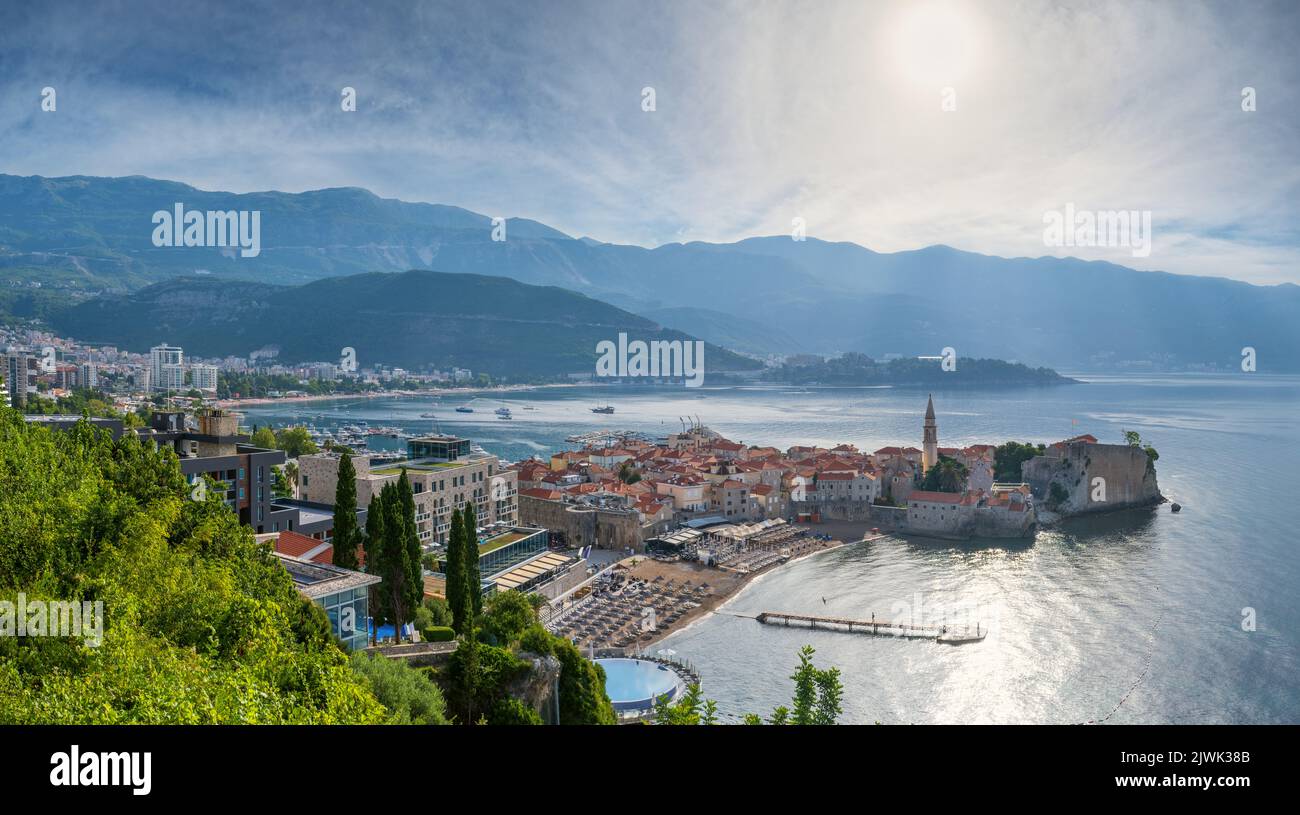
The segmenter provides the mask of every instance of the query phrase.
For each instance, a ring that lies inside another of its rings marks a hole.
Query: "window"
[[[309,482],[308,475],[300,473],[301,483],[303,487],[308,486]]]
[[[264,482],[264,472],[265,466],[258,466],[258,477],[257,479],[259,483]]]
[[[240,481],[244,480],[245,476],[245,468],[240,467],[238,471],[238,477]]]

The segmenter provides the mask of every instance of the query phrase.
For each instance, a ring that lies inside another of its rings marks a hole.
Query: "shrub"
[[[455,636],[455,632],[452,628],[445,626],[430,626],[420,630],[422,639],[427,642],[446,642],[454,640]]]

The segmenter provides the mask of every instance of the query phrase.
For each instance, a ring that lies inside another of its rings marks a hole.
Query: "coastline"
[[[836,550],[845,546],[861,543],[878,541],[890,536],[883,533],[872,537],[863,537],[857,540],[832,540],[824,545],[799,554],[785,561],[771,564],[761,569],[744,574],[732,573],[737,578],[724,593],[710,594],[699,607],[686,613],[675,623],[657,631],[651,639],[637,646],[646,650],[673,635],[685,631],[716,613],[723,613],[722,608],[739,596],[745,589],[759,582],[762,578],[798,561]],[[684,567],[674,570],[663,568],[658,571],[679,571],[693,575],[716,574],[725,570],[686,564],[680,561],[664,562],[638,558],[637,567],[629,567],[633,574],[648,562],[657,564],[663,567]]]
[[[261,406],[279,404],[292,404],[344,399],[403,398],[437,397],[446,394],[490,393],[504,393],[556,388],[569,388],[590,386],[590,383],[549,383],[536,385],[503,385],[483,387],[461,387],[424,390],[397,390],[371,391],[285,397],[257,397],[217,400],[214,404],[219,408],[238,410],[242,406]]]

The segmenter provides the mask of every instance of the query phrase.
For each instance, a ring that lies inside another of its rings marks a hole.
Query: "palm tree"
[[[289,482],[292,492],[290,497],[297,498],[299,483],[298,478],[299,472],[297,460],[289,460],[284,467],[284,473]]]
[[[956,460],[944,457],[939,464],[939,490],[943,492],[961,492],[965,485],[968,473],[966,467]]]

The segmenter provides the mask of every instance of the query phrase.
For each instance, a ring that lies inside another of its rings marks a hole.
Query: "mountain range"
[[[180,183],[143,178],[23,177],[0,175],[0,284],[39,280],[75,291],[121,293],[179,276],[292,285],[366,272],[421,269],[499,277],[577,292],[721,346],[754,354],[862,352],[874,356],[933,354],[952,346],[960,356],[1000,358],[1075,370],[1129,365],[1237,367],[1246,346],[1256,348],[1261,370],[1300,370],[1293,350],[1300,346],[1300,286],[1257,286],[1229,279],[1139,271],[1111,263],[1052,257],[1002,259],[941,246],[884,254],[853,244],[768,236],[727,243],[668,244],[652,249],[571,237],[533,220],[507,219],[503,241],[493,240],[492,218],[457,207],[383,199],[357,188],[239,194],[203,191]],[[261,254],[246,259],[227,248],[157,248],[151,243],[153,213],[180,203],[190,210],[256,210],[261,212]]]
[[[341,360],[344,348],[353,348],[360,368],[378,362],[410,369],[461,367],[523,382],[594,370],[599,341],[617,342],[621,332],[633,340],[690,341],[684,333],[664,328],[647,319],[565,289],[527,285],[507,278],[417,270],[400,273],[372,273],[331,278],[295,286],[189,277],[157,283],[132,293],[99,295],[52,316],[56,331],[85,342],[142,350],[163,341],[182,346],[188,354],[204,357],[241,356],[265,349],[287,362]],[[706,343],[704,360],[706,372],[756,370],[762,363]]]

